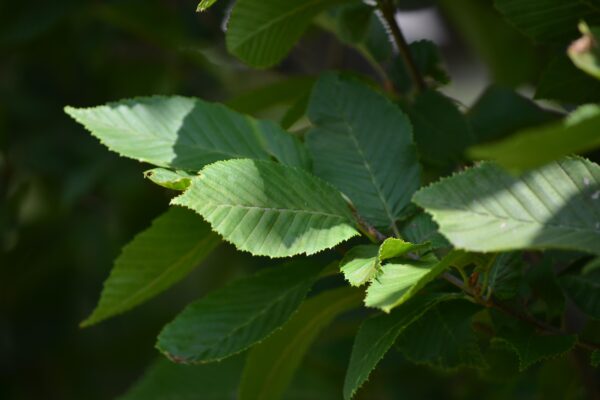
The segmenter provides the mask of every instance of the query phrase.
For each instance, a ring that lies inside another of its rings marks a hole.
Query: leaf
[[[421,74],[429,83],[430,88],[450,83],[450,78],[442,65],[442,59],[437,45],[431,41],[427,40],[421,40],[410,43],[409,49],[417,68]],[[397,88],[404,93],[410,92],[413,83],[409,73],[404,63],[398,55],[392,64],[390,74],[394,81]]]
[[[443,369],[454,369],[460,367],[485,368],[486,364],[472,328],[471,317],[482,308],[464,300],[456,300],[438,304],[430,309],[416,321],[404,330],[398,339],[397,345],[401,352],[410,360],[416,363],[422,363]]]
[[[148,170],[144,172],[144,177],[156,184],[163,187],[174,190],[182,191],[187,189],[191,183],[191,179],[195,176],[184,171],[174,171],[162,168],[153,168],[155,169]]]
[[[354,247],[347,252],[340,263],[340,269],[347,281],[353,286],[360,286],[368,282],[375,276],[378,266],[378,256],[379,246],[375,245],[360,245]]]
[[[496,7],[510,23],[536,41],[545,42],[562,42],[570,40],[576,37],[576,27],[579,20],[600,21],[600,7],[591,1],[583,0],[495,0]]]
[[[597,128],[600,124],[600,105],[587,105],[577,109],[564,120],[556,123],[528,129],[518,132],[514,135],[500,142],[471,148],[469,152],[470,156],[481,159],[491,159],[496,161],[502,166],[516,171],[520,171],[539,166],[561,157],[575,153],[583,153],[594,149],[600,146],[600,133]]]
[[[420,211],[419,213],[405,221],[400,230],[401,235],[410,242],[419,244],[424,243],[429,243],[432,249],[451,247],[450,243],[438,232],[438,225],[434,222],[429,214]]]
[[[313,17],[330,7],[343,2],[345,0],[238,0],[233,8],[226,33],[227,50],[251,66],[262,68],[275,65],[286,55],[308,27]]]
[[[466,255],[462,252],[452,252],[439,261],[432,254],[428,254],[416,260],[410,259],[395,260],[392,262],[382,265],[379,273],[373,280],[367,291],[365,302],[365,306],[379,308],[386,312],[400,305],[408,300],[434,279],[455,263],[463,260]]]
[[[307,134],[306,143],[313,158],[313,169],[316,175],[330,182],[350,198],[361,216],[378,227],[391,227],[410,201],[410,196],[419,186],[419,168],[409,120],[399,109],[384,97],[357,81],[326,73],[316,83],[309,104],[308,116],[315,127]]]
[[[520,322],[516,322],[511,329],[505,327],[500,329],[492,340],[505,342],[516,352],[519,357],[520,363],[519,371],[523,371],[541,360],[559,356],[569,351],[575,346],[577,339],[576,335],[545,335],[539,334],[532,328]]]
[[[201,0],[197,7],[197,12],[201,12],[205,11],[213,5],[218,0]]]
[[[248,356],[242,377],[240,389],[240,399],[277,399],[281,398],[299,366],[305,354],[320,332],[329,325],[335,317],[354,308],[360,306],[362,293],[354,289],[346,288],[339,288],[318,295],[306,301],[286,324],[278,331],[263,342],[252,348]]]
[[[545,254],[541,262],[531,267],[527,272],[526,278],[533,292],[534,296],[544,304],[548,320],[559,319],[562,317],[565,309],[565,296],[557,281],[551,260],[547,258],[548,254]]]
[[[488,142],[501,139],[518,131],[550,122],[557,119],[559,115],[543,109],[533,102],[510,89],[498,86],[489,86],[468,112],[467,117],[472,128],[476,143]]]
[[[352,216],[345,202],[337,190],[321,180],[302,170],[280,165],[272,162],[249,160],[229,160],[215,163],[203,169],[199,177],[195,178],[187,192],[172,200],[172,203],[188,207],[199,213],[211,224],[212,228],[239,249],[253,254],[274,257],[286,257],[304,253],[308,255],[330,248],[358,234],[353,225]]]
[[[566,275],[560,278],[559,282],[567,294],[582,311],[593,318],[600,319],[600,270],[595,270],[586,274],[578,275]]]
[[[428,310],[440,302],[450,299],[453,295],[432,294],[432,295],[417,296],[400,306],[389,314],[381,314],[368,319],[361,325],[355,339],[349,364],[344,383],[344,399],[348,400],[352,398],[356,392],[368,378],[372,371],[404,330],[423,315]]]
[[[561,54],[551,61],[543,72],[538,83],[535,94],[535,99],[546,99],[571,104],[579,104],[596,102],[600,101],[600,81],[594,79],[575,67],[570,59],[565,54]]]
[[[579,250],[599,254],[600,232],[600,166],[582,158],[566,158],[529,172],[520,177],[514,177],[491,163],[485,163],[422,189],[414,196],[413,201],[430,213],[440,227],[440,232],[446,236],[455,247],[472,251],[487,252],[497,252],[510,250],[555,248]]]
[[[243,357],[233,357],[222,362],[205,365],[186,365],[176,364],[164,358],[160,358],[148,368],[144,375],[125,395],[118,397],[118,400],[194,400],[201,398],[203,400],[215,400],[232,399],[236,396],[237,386],[242,372],[243,362]]]
[[[281,162],[293,166],[304,167],[308,166],[308,159],[304,149],[298,140],[270,121],[261,121],[235,112],[219,104],[209,103],[199,99],[174,96],[170,97],[153,96],[122,101],[92,108],[77,109],[70,107],[65,108],[66,113],[83,125],[95,136],[110,149],[126,157],[168,168],[196,171],[215,161],[233,158],[276,159]]]
[[[444,166],[460,160],[464,151],[472,142],[472,133],[465,117],[459,110],[456,104],[449,98],[434,90],[428,90],[417,97],[412,105],[404,107],[410,117],[414,127],[414,133],[421,157],[429,163],[439,166]]]
[[[492,292],[495,297],[500,300],[506,300],[514,298],[518,293],[522,277],[522,266],[521,253],[515,252],[509,252],[498,254],[493,263],[489,272],[488,289],[491,296]]]
[[[158,338],[157,348],[173,361],[180,363],[200,363],[218,361],[244,350],[262,340],[286,322],[301,304],[323,267],[317,263],[299,261],[264,270],[250,277],[238,280],[190,304],[170,323],[164,327]]]
[[[590,28],[585,22],[579,22],[579,29],[583,36],[571,44],[568,49],[568,54],[573,63],[579,68],[591,76],[600,79],[600,27],[594,27]]]
[[[151,227],[140,233],[128,244],[123,249],[105,283],[98,305],[91,315],[81,323],[82,327],[89,326],[126,311],[144,302],[169,288],[183,278],[205,258],[220,242],[218,236],[211,232],[210,227],[204,223],[193,213],[175,206],[154,220]]]

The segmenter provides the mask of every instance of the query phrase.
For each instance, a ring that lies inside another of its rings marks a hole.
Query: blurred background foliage
[[[256,71],[245,67],[226,54],[222,29],[229,1],[221,1],[207,13],[195,14],[195,0],[117,1],[59,0],[51,2],[1,2],[0,10],[0,399],[109,399],[124,393],[158,355],[153,346],[158,330],[189,302],[207,291],[266,262],[221,247],[196,272],[173,289],[127,315],[84,330],[77,325],[94,308],[102,283],[121,247],[167,207],[170,194],[142,179],[143,166],[110,153],[62,112],[65,105],[91,106],[122,98],[155,94],[181,94],[228,102],[236,109],[285,121],[284,104],[301,104],[310,86],[311,79],[281,80],[285,76],[310,77],[325,69],[350,69],[378,76],[360,55],[330,35],[322,18],[284,62],[272,71]],[[399,1],[406,34],[412,41],[427,38],[439,44],[452,83],[443,90],[463,104],[470,105],[491,81],[529,93],[553,53],[551,48],[536,46],[504,21],[488,0]],[[518,361],[506,348],[488,349],[488,357],[502,360],[507,369],[482,376],[467,370],[452,374],[406,363],[396,351],[383,361],[389,368],[379,368],[360,397],[376,399],[395,398],[401,393],[405,399],[533,398],[562,399],[581,397],[581,383],[572,359],[559,359],[531,369],[517,377],[511,372]],[[306,360],[288,398],[337,398],[347,362],[357,321],[351,318],[326,332]],[[158,389],[137,387],[140,399],[145,391]],[[235,369],[235,359],[225,367]]]

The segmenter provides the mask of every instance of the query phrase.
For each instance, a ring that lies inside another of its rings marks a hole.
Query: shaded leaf
[[[600,350],[596,350],[592,352],[590,359],[590,364],[591,366],[596,368],[597,367],[600,365]]]
[[[430,215],[424,212],[419,212],[419,213],[405,221],[400,230],[402,237],[406,238],[409,242],[421,244],[422,243],[430,243],[432,249],[444,248],[451,246],[447,239],[439,233],[438,226],[433,220]]]
[[[353,225],[352,216],[345,201],[336,189],[303,170],[288,167],[273,162],[250,160],[230,160],[215,163],[203,169],[199,177],[195,178],[187,192],[172,200],[172,203],[189,207],[204,217],[211,225],[213,229],[238,248],[256,255],[275,257],[285,257],[303,253],[309,255],[331,247],[358,234]]]
[[[294,166],[303,167],[308,166],[308,159],[304,149],[298,140],[270,121],[255,120],[245,115],[237,113],[220,104],[209,103],[199,99],[175,96],[171,97],[154,96],[121,101],[91,108],[65,108],[66,113],[83,125],[107,147],[123,156],[150,163],[161,167],[196,171],[215,161],[233,158],[276,159],[280,162]]]
[[[174,206],[153,221],[152,226],[139,234],[128,244],[123,249],[106,281],[96,309],[80,326],[89,326],[105,319],[124,312],[146,301],[167,289],[184,277],[206,257],[220,242],[218,236],[211,232],[210,227],[191,212]]]
[[[586,274],[576,275],[567,275],[560,278],[559,282],[567,294],[582,311],[593,318],[600,319],[600,270],[597,269]]]
[[[171,322],[164,327],[158,338],[157,348],[169,358],[179,363],[199,363],[217,361],[240,352],[262,340],[286,322],[300,305],[322,268],[318,263],[299,261],[264,270],[250,277],[238,280],[192,303]]]
[[[565,309],[565,296],[557,281],[556,276],[553,269],[551,260],[547,259],[543,259],[538,265],[535,265],[527,271],[526,277],[535,297],[543,302],[545,306],[547,318],[551,320],[555,318],[561,318]]]
[[[573,64],[566,54],[561,54],[551,61],[543,72],[536,88],[535,98],[551,100],[572,104],[580,104],[596,102],[600,101],[600,81],[589,76],[577,68]]]
[[[318,335],[325,328],[339,315],[361,305],[362,292],[346,287],[325,292],[305,301],[291,319],[279,330],[263,342],[252,348],[248,356],[242,377],[240,389],[240,399],[280,399],[291,381],[305,354]]]
[[[429,83],[430,88],[443,85],[450,83],[450,78],[442,65],[442,59],[437,45],[431,41],[427,40],[420,40],[409,44],[409,49],[417,68],[421,74]],[[412,88],[412,81],[404,63],[400,58],[396,58],[392,64],[391,75],[398,89],[403,92],[409,92]]]
[[[521,254],[517,252],[508,252],[497,255],[493,263],[489,272],[488,285],[489,294],[493,294],[497,298],[501,300],[506,300],[514,298],[518,293],[523,275]]]
[[[144,172],[144,177],[158,185],[169,189],[182,191],[187,189],[191,183],[192,179],[195,175],[182,171],[177,171],[161,168],[153,168],[155,169],[148,170]]]
[[[391,227],[410,201],[410,197],[419,185],[419,167],[415,147],[412,140],[412,130],[408,118],[393,104],[383,96],[357,81],[326,73],[315,85],[309,105],[308,115],[315,128],[308,133],[306,140],[309,150],[313,157],[313,168],[316,175],[330,182],[350,198],[361,216],[378,227]]]
[[[600,166],[582,158],[566,158],[529,172],[520,177],[512,176],[492,163],[485,163],[421,189],[412,200],[431,214],[440,227],[440,231],[458,248],[482,252],[515,250],[529,248],[554,248],[579,250],[599,254],[600,230]]]

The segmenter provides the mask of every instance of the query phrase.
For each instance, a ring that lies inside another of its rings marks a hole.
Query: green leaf
[[[230,17],[226,34],[227,47],[230,52],[251,66],[262,68],[271,66],[278,63],[286,55],[308,27],[313,17],[330,7],[340,3],[345,0],[238,0],[235,4]]]
[[[367,291],[365,306],[379,308],[387,312],[407,301],[434,279],[451,266],[469,259],[469,255],[460,251],[455,251],[450,253],[440,261],[431,254],[427,254],[418,259],[405,258],[401,259],[395,259],[391,262],[381,266],[380,271],[372,281]]]
[[[378,267],[378,257],[379,246],[375,245],[359,245],[348,251],[340,263],[340,269],[347,281],[353,286],[360,286],[371,280],[376,274]]]
[[[590,358],[590,365],[595,368],[599,366],[600,366],[600,350],[594,350],[591,355]]]
[[[425,79],[429,82],[429,86],[432,87],[443,85],[450,83],[450,78],[442,65],[442,59],[438,48],[436,44],[428,40],[420,40],[409,44],[409,49],[417,68]],[[401,92],[406,93],[411,91],[413,83],[409,73],[404,63],[398,55],[392,65],[390,74],[394,81],[395,85]]]
[[[460,367],[485,368],[486,364],[471,325],[471,318],[476,312],[481,311],[481,307],[464,300],[456,300],[438,304],[430,309],[416,321],[403,331],[397,341],[397,345],[401,352],[410,360],[416,363],[422,363],[443,369],[454,369]]]
[[[472,142],[472,133],[465,117],[460,111],[454,101],[434,90],[428,90],[417,97],[412,105],[406,105],[405,109],[410,117],[414,127],[414,133],[421,157],[426,161],[434,165],[443,166],[459,161],[464,151]]]
[[[307,134],[306,143],[313,158],[313,167],[315,174],[330,182],[350,198],[361,216],[378,227],[391,227],[409,202],[412,194],[419,186],[419,168],[409,120],[398,108],[382,95],[357,81],[332,74],[325,74],[315,85],[309,105],[308,115],[315,128]]]
[[[191,183],[192,178],[195,176],[184,171],[174,171],[162,168],[153,168],[155,169],[148,170],[144,172],[144,177],[156,184],[163,187],[174,190],[182,191],[187,189]]]
[[[440,234],[438,226],[433,220],[429,214],[422,212],[418,213],[404,222],[404,223],[400,228],[400,235],[410,242],[419,244],[426,243],[430,243],[432,249],[451,247],[451,246],[447,239]]]
[[[217,361],[242,351],[262,340],[286,322],[301,304],[322,268],[318,263],[297,261],[265,270],[250,277],[238,280],[218,290],[191,304],[170,323],[164,327],[158,338],[157,348],[169,358],[179,363],[199,363]]]
[[[553,248],[578,250],[600,254],[600,166],[582,158],[566,158],[529,172],[519,177],[512,176],[492,163],[485,163],[422,189],[412,199],[431,214],[440,227],[440,232],[446,236],[455,247],[478,252],[494,252],[532,248],[536,249]]]
[[[344,399],[348,400],[352,398],[361,385],[368,379],[369,375],[403,331],[432,307],[442,301],[450,299],[454,295],[444,295],[437,294],[431,295],[418,296],[401,305],[390,314],[381,314],[366,320],[361,326],[355,339],[349,364],[344,383]]]
[[[122,101],[92,108],[77,109],[70,107],[65,108],[66,113],[83,125],[95,136],[110,149],[126,157],[168,168],[196,171],[215,161],[233,158],[274,159],[291,166],[306,167],[310,164],[302,144],[295,138],[270,121],[261,121],[233,111],[222,105],[210,103],[194,98],[153,96]]]
[[[153,221],[152,226],[139,234],[123,249],[105,283],[98,305],[91,315],[80,326],[89,326],[126,311],[146,301],[167,289],[187,275],[194,268],[220,243],[219,237],[210,231],[210,227],[202,221],[192,212],[177,207],[173,207]]]
[[[522,278],[522,258],[521,253],[515,252],[509,252],[498,254],[493,263],[489,272],[488,285],[489,294],[493,294],[497,299],[506,300],[514,298],[518,293]]]
[[[567,275],[560,278],[559,282],[567,294],[582,311],[593,318],[600,319],[600,270],[595,270],[586,274],[578,275]]]
[[[552,266],[552,261],[547,258],[547,252],[541,262],[531,267],[527,272],[526,276],[528,283],[532,290],[535,297],[539,300],[544,303],[548,320],[559,319],[563,316],[565,308],[565,296],[557,281],[555,273]]]
[[[125,395],[118,397],[119,400],[195,400],[200,398],[204,400],[219,400],[235,398],[238,383],[242,372],[243,362],[243,357],[233,357],[222,362],[205,365],[184,365],[176,364],[164,358],[160,358],[148,368],[144,375]]]
[[[546,99],[571,104],[578,104],[591,103],[600,101],[600,81],[592,78],[577,68],[567,56],[566,54],[561,54],[551,61],[543,72],[537,86],[535,96],[536,99]]]
[[[516,352],[519,357],[520,363],[519,371],[523,371],[532,365],[542,360],[559,356],[569,351],[575,346],[578,338],[574,335],[548,335],[538,334],[532,327],[516,321],[511,328],[505,327],[499,329],[496,336],[491,340],[505,342]]]
[[[467,113],[467,117],[474,133],[476,144],[500,139],[521,130],[556,120],[559,115],[543,109],[533,102],[510,89],[498,86],[489,86]]]
[[[579,108],[567,117],[564,121],[524,130],[500,142],[471,148],[468,153],[474,158],[495,160],[502,166],[516,171],[520,171],[539,166],[556,159],[575,153],[582,153],[597,148],[600,144],[600,133],[597,129],[600,125],[600,105],[587,105]]]
[[[580,20],[600,21],[600,7],[592,1],[584,0],[495,0],[496,7],[505,17],[511,23],[520,30],[537,41],[544,42],[563,42],[574,39],[576,35],[576,26]]]
[[[229,160],[215,163],[203,169],[199,177],[195,178],[187,191],[171,202],[188,207],[199,213],[211,224],[213,229],[239,249],[253,254],[274,257],[286,257],[304,253],[308,255],[330,248],[358,234],[353,225],[351,214],[346,203],[336,189],[305,171],[265,161],[247,160]]]
[[[215,3],[216,3],[217,0],[201,0],[197,7],[197,11],[200,12],[206,11],[209,8]]]
[[[252,348],[248,355],[242,378],[240,389],[240,399],[259,400],[281,398],[299,366],[305,354],[320,332],[328,326],[338,315],[360,306],[362,293],[356,289],[344,288],[338,288],[318,295],[306,301],[286,324],[278,331],[263,342]]]
[[[579,29],[583,36],[576,41],[572,43],[568,50],[568,55],[575,65],[582,70],[593,77],[600,79],[600,27],[594,27],[590,28],[584,21],[579,24]]]

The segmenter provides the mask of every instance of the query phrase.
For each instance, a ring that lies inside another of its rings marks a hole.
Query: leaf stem
[[[390,0],[378,0],[377,2],[378,8],[393,40],[393,42],[407,70],[414,85],[418,93],[424,91],[427,87],[425,82],[413,58],[408,45],[400,27],[395,17],[395,9]]]

